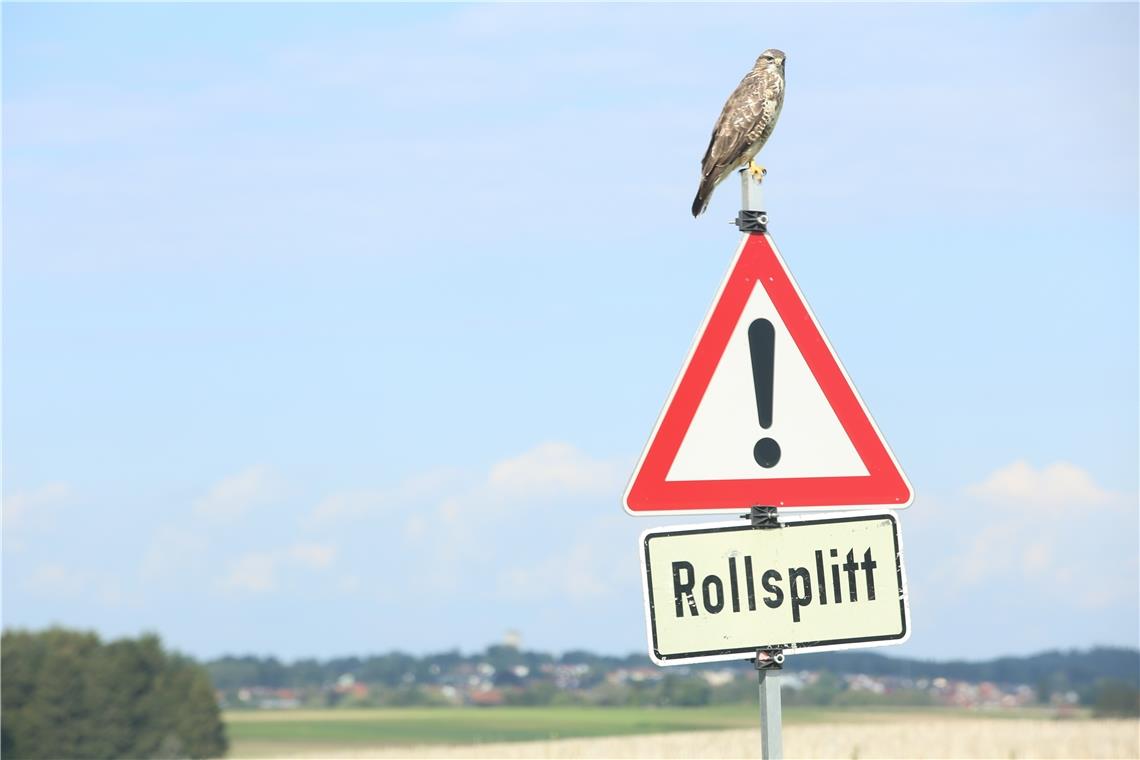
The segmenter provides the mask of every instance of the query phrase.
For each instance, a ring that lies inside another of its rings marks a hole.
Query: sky
[[[234,653],[310,656],[481,649],[514,629],[527,649],[646,651],[637,538],[644,529],[703,518],[635,517],[622,511],[621,494],[737,245],[737,190],[726,182],[697,221],[688,213],[709,131],[726,97],[765,47],[787,52],[787,98],[778,126],[761,156],[772,237],[917,493],[900,517],[914,634],[887,655],[968,659],[1140,641],[1138,474],[1138,22],[1136,5],[152,5],[3,6],[3,626],[68,625],[115,637],[155,630],[169,646],[202,658]]]

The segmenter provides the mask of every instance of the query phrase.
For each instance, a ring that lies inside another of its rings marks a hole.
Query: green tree
[[[692,676],[688,677],[669,675],[662,682],[661,700],[663,705],[687,707],[708,705],[711,695],[711,687],[703,678]]]
[[[784,690],[783,695],[784,702],[790,706],[826,706],[834,704],[837,698],[843,690],[843,683],[833,674],[827,671],[821,671],[814,683],[810,684],[799,690]]]
[[[1093,704],[1094,714],[1101,716],[1135,716],[1140,715],[1140,691],[1134,686],[1124,681],[1117,679],[1103,679],[1096,684]]]
[[[157,636],[103,643],[94,634],[54,629],[37,633],[9,631],[2,635],[2,733],[5,758],[121,758],[212,757],[224,754],[227,744],[211,681],[204,670],[187,659],[165,653]]]

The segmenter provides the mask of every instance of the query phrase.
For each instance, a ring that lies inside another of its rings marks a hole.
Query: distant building
[[[480,707],[487,707],[500,706],[505,703],[505,696],[501,690],[492,688],[485,691],[474,691],[468,694],[468,700],[472,705]]]

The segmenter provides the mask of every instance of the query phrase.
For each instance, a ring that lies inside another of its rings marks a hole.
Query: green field
[[[688,709],[611,708],[427,708],[267,712],[231,712],[224,715],[233,756],[250,757],[340,745],[461,744],[637,734],[706,729],[746,727],[756,722],[755,711],[741,706],[718,708]]]
[[[459,744],[662,733],[682,731],[757,727],[757,707],[734,705],[702,708],[553,707],[481,708],[410,708],[400,709],[227,712],[225,718],[233,758],[296,754],[378,745]],[[977,713],[936,708],[908,708],[842,710],[821,708],[787,708],[783,714],[786,723],[853,722],[888,720],[936,713],[942,716],[978,717]],[[1041,717],[1040,711],[1019,711],[1006,715],[995,712],[989,717]]]

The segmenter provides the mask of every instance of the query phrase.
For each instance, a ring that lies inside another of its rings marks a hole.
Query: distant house
[[[369,687],[363,683],[357,682],[352,674],[344,674],[338,678],[335,685],[331,690],[338,695],[362,699],[369,697],[370,692]]]
[[[501,690],[492,688],[484,691],[474,691],[468,695],[469,702],[474,706],[485,707],[502,706],[505,702],[505,696]]]

